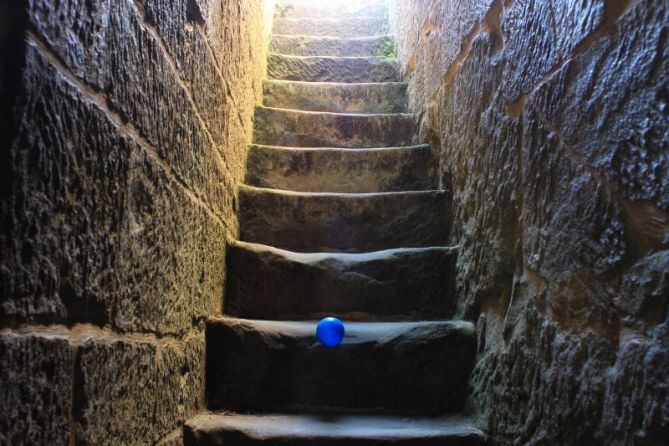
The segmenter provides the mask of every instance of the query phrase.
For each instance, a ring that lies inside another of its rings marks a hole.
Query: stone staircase
[[[376,56],[392,44],[387,34],[387,10],[382,0],[325,2],[319,6],[308,0],[296,0],[278,5],[263,104],[255,113],[255,143],[250,150],[246,183],[239,190],[240,240],[228,248],[225,317],[208,320],[206,388],[209,412],[187,421],[184,434],[185,445],[483,445],[487,439],[461,412],[466,399],[468,377],[475,360],[475,335],[472,323],[453,320],[451,273],[456,251],[448,246],[449,206],[445,192],[437,190],[435,166],[430,147],[415,143],[414,118],[406,112],[406,84],[400,83],[395,59]],[[315,320],[328,315],[337,315],[346,323],[346,337],[342,345],[329,349],[315,340]]]

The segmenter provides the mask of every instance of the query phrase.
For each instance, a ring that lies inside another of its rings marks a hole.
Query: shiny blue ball
[[[341,320],[333,317],[326,317],[318,322],[316,329],[316,336],[321,343],[329,347],[333,347],[339,345],[343,340],[345,333],[345,327]]]

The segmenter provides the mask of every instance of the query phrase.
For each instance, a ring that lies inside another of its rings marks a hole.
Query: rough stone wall
[[[0,445],[9,444],[165,444],[176,441],[182,420],[203,408],[204,316],[220,312],[223,290],[225,243],[236,235],[236,187],[243,174],[247,148],[252,134],[252,108],[259,101],[264,78],[273,4],[271,0],[94,0],[0,1],[1,146],[0,325]]]
[[[471,406],[482,414],[481,421],[499,444],[584,445],[661,445],[669,438],[669,87],[669,2],[650,0],[547,1],[543,0],[394,0],[392,6],[392,28],[398,40],[398,52],[421,125],[421,136],[439,152],[442,185],[453,192],[452,242],[460,247],[457,270],[460,315],[478,321],[479,360],[471,381]]]

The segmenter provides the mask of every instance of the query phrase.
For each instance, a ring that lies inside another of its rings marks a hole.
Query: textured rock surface
[[[258,321],[224,318],[209,321],[207,325],[207,387],[210,409],[294,410],[308,406],[309,410],[334,411],[341,408],[370,409],[385,412],[435,412],[458,409],[463,404],[467,388],[461,384],[468,375],[475,356],[474,325],[464,322],[347,323],[345,340],[336,348],[325,347],[316,340],[314,332],[315,322],[292,322]]]
[[[369,83],[355,84],[276,81],[266,81],[264,85],[264,91],[263,104],[269,107],[343,113],[406,113],[406,84],[393,82],[385,83]]]
[[[2,335],[0,407],[6,424],[0,430],[0,444],[169,444],[183,420],[203,407],[201,375],[203,356],[202,318],[219,310],[223,290],[225,243],[236,236],[236,184],[244,177],[246,150],[251,140],[253,107],[261,99],[271,16],[270,1],[110,0],[33,1],[3,3],[0,36],[2,52],[0,193],[0,328]]]
[[[149,342],[127,338],[117,340],[113,339],[87,343],[81,347],[78,374],[81,388],[75,408],[81,431],[80,437],[83,443],[101,445],[138,444],[155,442],[178,427],[183,420],[202,408],[204,391],[202,380],[204,365],[204,341],[202,333],[195,333],[181,342]]]
[[[414,141],[414,122],[411,115],[403,114],[344,114],[277,109],[258,106],[255,113],[255,143],[265,145],[304,147],[331,147],[354,148],[410,146]]]
[[[228,272],[225,307],[225,314],[245,318],[298,320],[304,318],[319,319],[333,313],[347,320],[379,320],[444,319],[453,315],[455,298],[448,293],[452,288],[451,278],[447,272],[451,271],[456,255],[455,248],[401,248],[362,254],[322,253],[297,253],[260,245],[238,242],[228,247],[227,258]]]
[[[300,56],[293,56],[274,54],[269,56],[268,65],[268,75],[270,79],[307,81],[314,82],[345,82],[349,83],[372,82],[394,82],[399,80],[398,70],[394,59],[376,56],[346,57]]]
[[[443,191],[428,191],[363,194],[300,193],[242,186],[239,193],[240,240],[268,245],[291,250],[307,252],[334,251],[363,252],[398,247],[444,246],[448,236],[448,221],[447,194]]]
[[[378,56],[385,55],[386,49],[391,45],[392,39],[387,36],[377,36],[353,38],[309,37],[297,35],[282,35],[278,36],[273,36],[270,43],[270,52],[275,53],[298,56],[330,56],[343,57]]]
[[[243,445],[266,444],[270,441],[272,445],[320,445],[325,443],[329,445],[382,445],[386,444],[398,446],[430,445],[449,446],[477,446],[486,444],[486,436],[473,426],[470,419],[459,417],[419,418],[388,416],[375,416],[361,415],[357,416],[315,415],[224,415],[206,414],[188,421],[186,428],[186,446],[199,445]]]
[[[430,147],[426,145],[400,148],[364,149],[287,148],[255,145],[250,148],[246,178],[246,184],[259,187],[310,192],[380,192],[410,190],[431,190],[437,188],[436,168]]]
[[[398,53],[415,114],[420,117],[421,137],[440,147],[441,182],[454,190],[452,243],[461,246],[456,267],[459,314],[478,319],[479,359],[471,383],[474,393],[470,406],[482,412],[483,425],[498,444],[569,444],[664,445],[669,431],[669,363],[668,278],[669,216],[667,203],[669,122],[667,112],[669,83],[668,4],[646,0],[623,2],[468,1],[463,2],[397,1],[391,5],[391,26],[398,39]]]
[[[33,444],[70,445],[71,429],[70,420],[71,404],[70,400],[74,385],[73,371],[75,360],[75,352],[65,339],[32,335],[27,336],[3,330],[0,334],[0,411],[0,444],[7,445]]]

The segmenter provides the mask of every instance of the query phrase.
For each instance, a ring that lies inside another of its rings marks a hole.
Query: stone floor
[[[467,394],[467,382],[476,354],[474,325],[453,319],[451,274],[457,250],[448,246],[449,206],[445,192],[437,189],[435,166],[430,147],[417,144],[413,116],[407,113],[406,84],[401,83],[388,32],[387,11],[382,1],[347,1],[319,8],[303,0],[278,5],[263,105],[256,109],[254,143],[250,150],[247,178],[239,193],[240,240],[229,247],[225,317],[207,321],[207,401],[209,412],[188,421],[183,439],[187,445],[316,444],[341,445],[482,445],[487,439],[462,412]],[[320,345],[315,338],[315,321],[329,314],[343,318],[348,329],[344,342],[334,349]]]

